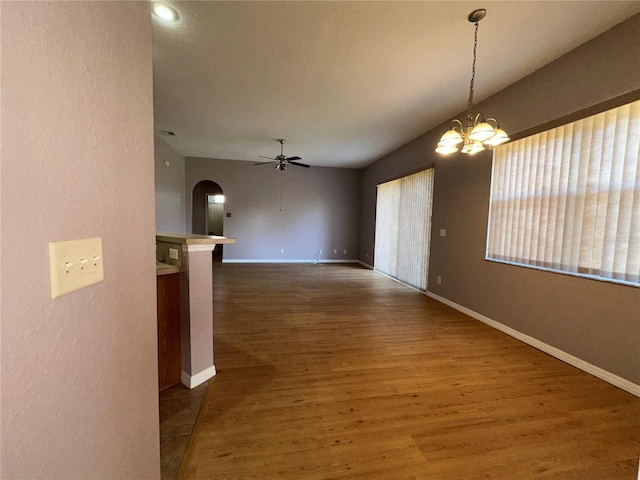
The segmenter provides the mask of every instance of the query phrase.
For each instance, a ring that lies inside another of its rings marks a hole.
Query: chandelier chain
[[[472,114],[473,100],[474,88],[474,84],[476,68],[477,49],[478,31],[479,22],[475,22],[474,46],[473,51],[472,76],[471,75],[470,89],[468,103],[468,121],[471,122],[473,121]]]

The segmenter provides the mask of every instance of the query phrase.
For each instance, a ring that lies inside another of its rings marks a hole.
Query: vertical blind
[[[487,258],[496,260],[640,284],[640,100],[539,134],[495,148],[494,152],[487,250]]]
[[[377,194],[374,269],[425,292],[427,281],[431,224],[433,177],[433,169],[429,169],[399,179],[381,184],[377,186]]]

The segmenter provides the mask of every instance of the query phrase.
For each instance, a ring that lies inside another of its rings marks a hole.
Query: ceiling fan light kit
[[[283,152],[283,147],[286,140],[284,139],[278,139],[278,141],[281,145],[281,154],[273,158],[274,157],[259,156],[259,158],[266,158],[272,160],[268,162],[260,162],[253,165],[262,165],[276,162],[275,168],[276,170],[285,171],[287,170],[287,165],[293,165],[308,168],[311,166],[309,165],[297,162],[297,160],[301,160],[302,158],[298,156],[294,156],[290,157],[285,156]]]
[[[478,23],[486,16],[486,9],[478,9],[471,12],[468,17],[469,22],[474,23],[475,27],[472,72],[467,109],[466,124],[457,119],[452,120],[453,127],[443,134],[435,150],[438,154],[447,155],[461,151],[470,155],[483,151],[487,147],[495,147],[511,140],[506,132],[500,128],[496,119],[491,117],[485,119],[481,113],[474,116],[472,112],[473,108],[473,101],[476,59],[478,31]]]

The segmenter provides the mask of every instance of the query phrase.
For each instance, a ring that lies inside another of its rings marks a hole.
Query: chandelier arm
[[[496,119],[492,117],[489,117],[485,119],[486,122],[493,121],[495,124],[496,128],[500,128],[498,123]]]
[[[453,123],[457,123],[459,126],[461,134],[463,131],[464,133],[464,128],[462,123],[461,121],[457,119],[453,119],[452,122]],[[453,129],[455,130],[456,127],[454,125]]]

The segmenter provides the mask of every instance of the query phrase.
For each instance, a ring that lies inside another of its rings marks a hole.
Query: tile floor
[[[161,480],[175,480],[179,474],[180,465],[206,393],[209,380],[201,385],[191,390],[180,383],[159,393],[160,437]]]

